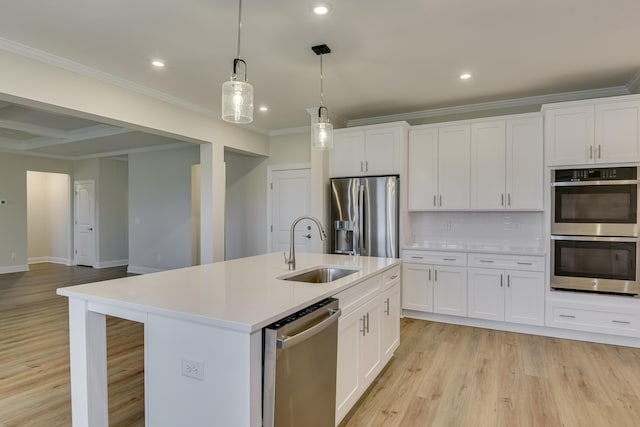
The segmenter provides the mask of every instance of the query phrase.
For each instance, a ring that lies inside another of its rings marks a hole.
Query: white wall
[[[191,178],[192,165],[199,162],[199,146],[194,146],[181,149],[129,154],[129,272],[145,273],[190,266],[192,253],[192,225]]]
[[[267,168],[274,165],[310,163],[310,142],[308,133],[299,133],[270,137],[270,154],[269,158],[247,156],[231,152],[226,152],[225,157],[227,176],[225,236],[226,244],[226,258],[230,259],[267,253]]]
[[[72,162],[64,160],[25,156],[0,152],[0,198],[6,199],[9,203],[0,206],[0,273],[3,273],[28,270],[27,200],[27,170],[58,173],[72,175],[73,169]],[[69,188],[69,210],[71,207],[71,188]],[[15,259],[11,255],[15,253]]]
[[[37,259],[47,259],[50,255],[50,240],[49,225],[47,220],[48,210],[47,187],[47,173],[27,171],[27,219],[28,241],[28,259],[30,263]]]

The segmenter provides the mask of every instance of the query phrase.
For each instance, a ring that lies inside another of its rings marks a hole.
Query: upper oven
[[[612,168],[569,169],[553,171],[551,206],[552,215],[551,222],[551,233],[557,235],[621,236],[638,237],[640,231],[638,205],[638,167],[616,167]]]

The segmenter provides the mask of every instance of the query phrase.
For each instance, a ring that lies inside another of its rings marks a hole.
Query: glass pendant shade
[[[327,107],[319,107],[319,113],[318,122],[311,124],[311,149],[324,150],[333,149],[333,127],[326,116],[328,113]],[[321,114],[324,110],[325,115]]]
[[[239,124],[247,124],[253,122],[253,89],[252,85],[245,81],[237,80],[232,76],[232,80],[223,83],[222,90],[222,119],[227,122]]]

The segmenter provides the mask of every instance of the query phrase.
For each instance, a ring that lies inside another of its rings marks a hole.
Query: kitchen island
[[[262,327],[325,298],[339,293],[398,265],[400,261],[395,259],[302,253],[297,255],[298,273],[320,265],[328,265],[360,269],[355,273],[327,284],[312,284],[281,280],[290,274],[280,252],[253,257],[58,289],[57,293],[69,298],[70,355],[73,426],[108,426],[106,354],[106,314],[144,323],[145,355],[145,417],[147,426],[209,425],[259,426],[261,421]]]

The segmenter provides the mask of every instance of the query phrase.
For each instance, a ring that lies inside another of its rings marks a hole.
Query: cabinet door
[[[594,162],[594,106],[589,106],[575,107],[548,110],[545,114],[545,138],[547,161],[547,165],[551,166],[558,165],[576,165]]]
[[[470,204],[471,209],[489,209],[493,210],[504,209],[506,205],[505,183],[506,167],[505,136],[505,120],[477,123],[471,125],[471,157]]]
[[[398,283],[382,294],[380,299],[381,317],[381,352],[383,365],[390,359],[400,343],[400,283]]]
[[[435,313],[463,316],[467,316],[467,269],[464,267],[459,267],[441,266],[434,266],[433,301]]]
[[[362,311],[356,310],[345,316],[339,318],[336,384],[336,425],[346,414],[359,397],[359,389],[361,381],[359,367],[359,344],[362,333]]]
[[[436,209],[436,204],[438,193],[438,128],[427,129],[411,131],[409,136],[408,161],[408,210],[425,210]]]
[[[402,168],[400,136],[400,128],[390,128],[388,129],[378,129],[368,130],[365,132],[364,153],[364,172],[369,175],[390,174],[400,173]]]
[[[534,272],[507,270],[507,285],[505,295],[505,320],[509,322],[534,325],[544,325],[544,274],[541,272]]]
[[[331,177],[346,177],[364,174],[364,131],[350,131],[352,132],[336,133],[334,136],[334,148],[331,152]]]
[[[360,363],[359,370],[361,374],[363,390],[373,381],[382,368],[381,357],[381,347],[380,343],[381,331],[380,323],[381,317],[380,302],[380,298],[374,298],[368,303],[364,305],[362,309],[365,332],[360,337]]]
[[[506,204],[508,209],[527,210],[543,210],[543,131],[542,118],[521,119],[506,120],[506,152],[507,156],[506,169],[506,189],[507,197]]]
[[[421,264],[417,264],[403,263],[402,284],[402,308],[410,310],[415,310],[425,312],[433,312],[433,297],[432,266]]]
[[[505,314],[504,305],[504,288],[506,279],[502,270],[493,269],[471,268],[468,271],[468,317],[501,321],[504,320]]]
[[[639,144],[640,126],[640,102],[629,102],[599,105],[595,105],[595,140],[594,155],[596,162],[610,163],[615,162],[635,162],[640,161],[640,148]]]
[[[470,159],[470,125],[462,125],[460,126],[451,126],[439,128],[438,141],[438,183],[439,193],[437,202],[440,209],[469,209],[469,181]]]

